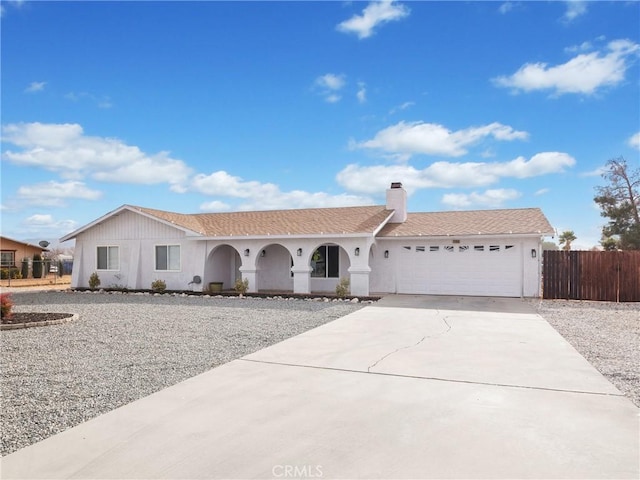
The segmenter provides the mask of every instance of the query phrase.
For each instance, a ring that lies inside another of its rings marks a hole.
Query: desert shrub
[[[159,292],[164,292],[166,289],[166,283],[164,280],[158,279],[154,281],[153,281],[151,285],[151,289],[154,291]]]
[[[0,278],[3,279],[18,279],[22,278],[22,276],[20,270],[16,267],[11,267],[7,268],[3,268],[0,272]]]
[[[93,272],[89,278],[88,284],[89,283],[89,288],[93,289],[97,288],[100,284],[101,282],[97,272]]]
[[[336,293],[337,297],[341,298],[345,298],[349,293],[349,290],[350,282],[348,278],[341,278],[339,282],[336,286]]]
[[[238,278],[235,283],[234,288],[236,292],[242,295],[246,294],[247,291],[249,287],[249,281],[246,277],[243,281],[243,279]]]
[[[7,319],[11,318],[12,314],[11,310],[13,306],[11,299],[10,293],[4,293],[0,295],[0,311],[1,317]]]
[[[33,274],[33,278],[42,278],[43,268],[43,261],[41,255],[37,253],[33,255],[33,265],[32,270]]]
[[[22,262],[21,263],[21,274],[22,278],[28,278],[29,272],[29,258],[23,258]]]

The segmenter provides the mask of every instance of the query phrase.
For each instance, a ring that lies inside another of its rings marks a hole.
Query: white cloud
[[[585,172],[580,173],[579,176],[582,177],[590,177],[601,176],[606,172],[606,168],[602,166],[593,170]]]
[[[389,112],[389,114],[394,114],[398,112],[398,111],[402,111],[407,109],[415,105],[415,102],[409,101],[407,101],[400,105],[392,108]]]
[[[566,10],[562,18],[565,23],[569,23],[581,16],[587,13],[587,2],[582,0],[570,0],[565,2],[566,6]]]
[[[330,73],[317,77],[316,84],[323,88],[331,90],[338,90],[344,87],[345,83],[345,76],[342,74],[338,75]]]
[[[237,198],[243,200],[237,209],[242,210],[260,210],[273,209],[304,208],[327,207],[362,205],[369,205],[374,202],[368,197],[346,194],[332,195],[322,192],[309,192],[298,190],[283,193],[277,185],[270,183],[263,183],[256,181],[246,181],[239,177],[231,175],[224,171],[218,171],[208,175],[202,174],[195,175],[188,189],[209,196]],[[213,210],[228,209],[225,203],[218,201],[202,204],[201,208],[205,210]]]
[[[37,184],[19,187],[17,193],[18,199],[32,205],[64,207],[66,199],[97,200],[102,196],[102,192],[88,188],[83,182],[75,181],[60,182],[52,181]]]
[[[491,189],[481,193],[473,192],[469,194],[455,193],[445,194],[442,198],[442,203],[450,207],[458,209],[467,208],[472,206],[491,207],[500,207],[506,202],[517,198],[521,196],[520,192],[513,189]]]
[[[340,171],[336,177],[338,183],[349,191],[368,194],[375,194],[385,190],[390,183],[400,181],[409,193],[426,188],[455,188],[487,186],[496,183],[502,178],[527,178],[561,172],[576,164],[575,159],[566,153],[556,152],[541,152],[526,160],[523,156],[507,162],[473,162],[457,163],[442,161],[433,163],[424,169],[418,169],[410,165],[381,165],[364,167],[352,164]]]
[[[508,1],[503,3],[502,3],[498,9],[498,12],[502,14],[506,14],[514,8],[514,4],[512,2]]]
[[[328,103],[337,103],[342,97],[337,93],[343,89],[346,84],[345,74],[339,74],[327,73],[327,74],[320,76],[315,80],[314,85],[325,98]]]
[[[35,82],[31,82],[29,86],[23,91],[26,93],[34,93],[39,92],[44,90],[46,83],[47,82],[37,82],[33,81]]]
[[[19,165],[41,168],[58,173],[65,179],[77,180],[88,176],[97,180],[122,183],[154,184],[167,183],[179,191],[181,184],[185,183],[192,170],[181,160],[170,158],[168,151],[150,155],[143,152],[137,147],[128,145],[118,139],[90,136],[85,135],[81,126],[77,124],[61,124],[20,123],[2,126],[2,141],[20,147],[20,151],[4,150],[2,158]]]
[[[374,30],[377,26],[387,22],[400,20],[408,16],[410,12],[409,8],[401,4],[395,3],[394,0],[383,0],[381,1],[374,1],[368,4],[363,10],[361,15],[355,15],[349,19],[342,22],[337,26],[338,30],[345,33],[354,33],[361,39],[367,38],[373,35]]]
[[[579,45],[573,45],[564,49],[565,53],[572,53],[589,51],[593,49],[593,46],[590,41],[586,41]]]
[[[548,188],[543,188],[538,190],[533,194],[536,196],[540,196],[545,194],[549,192],[551,190]]]
[[[467,148],[487,137],[491,137],[501,141],[524,140],[528,138],[528,133],[523,131],[517,131],[510,127],[496,122],[478,127],[473,127],[453,132],[443,126],[438,124],[418,122],[408,123],[402,121],[397,124],[386,128],[378,132],[373,139],[358,143],[353,142],[351,148],[365,148],[379,150],[393,154],[403,160],[410,158],[412,154],[440,155],[457,157],[467,153]]]
[[[562,64],[550,67],[545,63],[525,64],[511,76],[500,76],[492,80],[496,86],[511,88],[515,92],[529,92],[539,90],[551,90],[556,95],[571,93],[590,95],[595,94],[600,88],[616,86],[624,80],[629,57],[636,56],[640,49],[640,45],[628,40],[623,39],[609,42],[605,50],[581,54]]]
[[[214,201],[206,202],[200,205],[200,210],[208,212],[218,212],[229,211],[232,207],[227,203],[220,201],[216,200]]]
[[[77,222],[70,220],[56,220],[52,215],[46,214],[35,214],[28,217],[21,222],[29,234],[36,234],[40,233],[50,235],[56,235],[70,232],[77,228]]]
[[[640,132],[638,132],[631,136],[628,140],[628,145],[632,147],[632,148],[639,149],[640,151]]]
[[[366,102],[367,98],[366,97],[367,93],[366,88],[366,84],[363,82],[358,82],[358,86],[359,88],[357,92],[356,96],[358,100],[361,104]]]
[[[86,92],[70,92],[65,94],[65,98],[71,101],[75,102],[79,102],[86,99],[96,104],[99,108],[106,109],[111,108],[113,105],[109,96],[101,96]]]

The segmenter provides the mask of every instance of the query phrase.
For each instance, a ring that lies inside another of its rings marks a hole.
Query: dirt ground
[[[65,275],[60,277],[49,274],[46,278],[36,279],[31,278],[27,279],[22,279],[0,280],[0,292],[4,293],[37,290],[58,290],[70,288],[71,279],[71,275]]]

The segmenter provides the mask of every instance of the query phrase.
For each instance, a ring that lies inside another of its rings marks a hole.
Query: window
[[[440,251],[439,250],[439,246],[430,246],[429,251],[434,252]]]
[[[0,262],[0,266],[5,267],[10,267],[15,266],[15,252],[13,251],[2,251],[1,254]]]
[[[97,270],[119,270],[119,246],[97,246]]]
[[[159,270],[180,271],[180,245],[157,245],[155,248],[155,270]]]
[[[452,245],[447,245],[443,247],[445,248],[444,249],[448,252],[454,252],[454,246]]]
[[[475,245],[474,247],[474,251],[484,251],[484,245]]]
[[[425,246],[416,246],[416,252],[425,252]]]
[[[322,245],[313,253],[311,265],[312,267],[311,277],[320,278],[339,278],[339,247],[334,245]]]
[[[498,251],[500,250],[500,246],[498,245],[490,245],[489,247],[489,251]]]
[[[464,252],[468,250],[469,250],[469,246],[467,245],[460,245],[459,248],[459,252]]]

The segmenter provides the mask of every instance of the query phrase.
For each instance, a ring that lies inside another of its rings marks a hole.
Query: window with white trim
[[[119,270],[119,246],[97,246],[97,270]]]
[[[180,245],[155,245],[155,271],[180,271]]]

